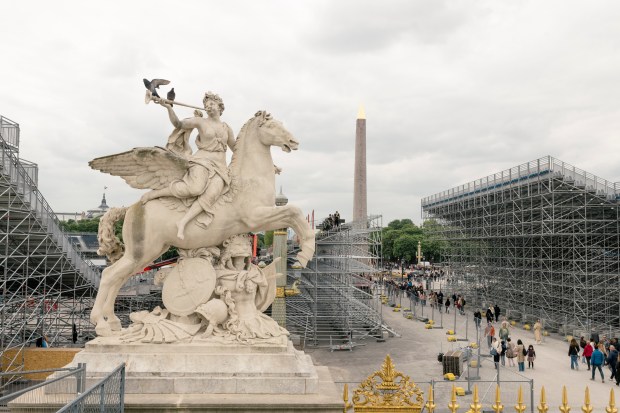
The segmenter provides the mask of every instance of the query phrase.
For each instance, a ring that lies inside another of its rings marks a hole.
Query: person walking
[[[500,308],[496,303],[494,306],[494,315],[496,322],[499,322],[500,320]]]
[[[480,310],[476,310],[473,315],[476,329],[480,329],[481,323],[481,318],[482,318]]]
[[[611,371],[610,381],[611,380],[616,379],[617,382],[618,380],[616,376],[617,376],[617,368],[618,354],[619,354],[614,345],[610,345],[608,354],[606,360],[607,365],[608,365]]]
[[[587,370],[591,370],[591,357],[594,350],[595,346],[594,342],[591,340],[586,346],[583,351],[582,355],[583,355],[587,363]]]
[[[447,314],[449,313],[450,305],[451,305],[450,298],[448,297],[446,297],[445,306],[445,313]]]
[[[509,335],[509,329],[504,325],[502,325],[499,330],[498,332],[500,340],[504,340],[505,341],[508,339]]]
[[[536,357],[536,354],[533,345],[530,344],[528,347],[527,352],[528,368],[534,369],[534,361]]]
[[[582,351],[581,359],[581,363],[584,364],[586,364],[586,360],[584,356],[583,355],[583,351],[588,344],[588,342],[586,341],[584,336],[581,336],[580,339],[579,344]]]
[[[500,356],[501,365],[504,366],[505,366],[505,362],[507,350],[506,340],[501,340],[500,345],[501,349]]]
[[[542,342],[542,333],[541,335],[542,325],[540,319],[538,319],[534,325],[533,327],[536,344],[541,344]]]
[[[484,333],[487,338],[487,342],[489,349],[491,349],[493,340],[495,334],[495,330],[491,322],[488,322],[486,327]]]
[[[515,344],[511,341],[511,338],[508,338],[506,344],[507,348],[506,352],[506,356],[508,359],[508,363],[509,367],[514,367],[515,365],[514,359],[516,356]]]
[[[492,306],[489,306],[487,310],[485,315],[488,323],[489,323],[493,322],[494,318],[494,311]]]
[[[594,348],[591,358],[592,375],[591,380],[595,381],[595,373],[598,368],[599,373],[600,372],[602,383],[604,383],[604,375],[602,370],[602,366],[604,362],[605,358],[599,347],[603,345],[602,344],[598,347]]]
[[[518,371],[523,372],[525,369],[524,365],[527,352],[521,339],[518,339],[516,349],[517,360],[518,366]]]
[[[570,358],[571,363],[570,366],[572,370],[577,369],[578,371],[579,365],[579,345],[575,339],[574,337],[570,342],[568,351],[568,355]]]
[[[495,368],[495,369],[499,369],[499,365],[501,350],[500,343],[497,339],[496,337],[492,337],[492,340],[490,353],[493,357]]]

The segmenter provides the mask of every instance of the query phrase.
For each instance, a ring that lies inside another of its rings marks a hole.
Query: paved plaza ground
[[[468,341],[447,342],[446,329],[454,329],[454,312],[443,314],[443,328],[428,330],[422,322],[405,318],[401,312],[393,312],[391,307],[384,305],[382,314],[385,322],[402,336],[386,338],[386,342],[378,342],[373,338],[357,341],[358,346],[352,351],[331,351],[327,348],[305,349],[317,365],[328,366],[333,378],[341,389],[346,381],[352,390],[369,375],[380,368],[386,354],[390,354],[398,370],[411,377],[427,394],[431,380],[435,380],[435,398],[438,409],[446,411],[453,382],[443,380],[442,364],[436,359],[439,352],[444,353],[477,340],[471,307],[465,316],[456,315],[456,336],[465,339],[466,324]],[[586,385],[590,390],[591,402],[596,411],[603,411],[609,402],[610,388],[617,394],[620,388],[615,385],[615,380],[609,380],[610,371],[604,366],[605,383],[597,376],[595,381],[590,381],[591,373],[583,363],[578,370],[571,370],[568,344],[562,336],[554,335],[544,337],[543,344],[536,346],[533,333],[518,326],[511,329],[511,338],[515,343],[518,338],[526,345],[533,344],[537,355],[534,369],[527,369],[519,374],[516,367],[500,367],[500,374],[502,401],[507,411],[512,411],[517,399],[518,386],[522,385],[524,402],[530,412],[531,399],[530,380],[533,380],[534,403],[538,406],[541,386],[545,387],[547,403],[552,412],[561,405],[562,387],[566,385],[569,405],[573,411],[579,411],[583,404]],[[481,341],[481,359],[479,393],[484,410],[489,410],[494,401],[497,376],[484,337]],[[462,412],[468,411],[471,396],[458,397]],[[425,317],[430,315],[430,307],[426,306],[424,312]],[[467,389],[467,380],[456,384]],[[435,312],[436,323],[440,324],[441,316]],[[403,299],[403,307],[409,307],[408,300]],[[476,370],[470,369],[470,375],[475,378]],[[496,332],[500,326],[495,322]],[[420,306],[415,311],[420,315]]]

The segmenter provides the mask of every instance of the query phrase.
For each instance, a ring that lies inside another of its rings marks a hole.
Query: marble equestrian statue
[[[268,270],[263,274],[243,260],[247,260],[243,253],[225,265],[220,262],[228,244],[239,234],[291,227],[299,237],[301,249],[296,258],[304,267],[314,254],[314,234],[299,208],[291,205],[275,206],[275,172],[270,147],[277,146],[286,152],[297,149],[299,144],[280,122],[264,111],[259,111],[245,123],[234,142],[234,151],[228,170],[230,181],[227,202],[214,203],[207,225],[199,225],[200,214],[189,221],[181,239],[178,224],[187,214],[196,199],[180,199],[162,190],[187,176],[195,161],[187,150],[179,151],[157,147],[137,148],[127,152],[95,159],[88,164],[94,169],[121,177],[133,188],[160,191],[164,196],[139,201],[126,208],[111,208],[102,219],[99,231],[100,249],[113,263],[103,271],[91,317],[99,336],[121,336],[121,324],[114,312],[114,305],[120,289],[131,276],[139,272],[172,246],[177,247],[182,257],[176,275],[163,277],[163,302],[172,308],[157,308],[150,312],[133,313],[131,318],[134,324],[129,331],[123,330],[126,339],[138,339],[143,342],[172,342],[168,338],[189,339],[206,336],[235,337],[242,341],[281,334],[274,325],[247,308],[252,303],[261,314],[275,295],[275,271]],[[114,222],[123,219],[123,247],[113,233]],[[175,135],[188,140],[188,134]],[[196,127],[201,134],[205,131]]]

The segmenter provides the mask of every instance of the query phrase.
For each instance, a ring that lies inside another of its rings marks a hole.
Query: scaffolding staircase
[[[83,259],[68,237],[61,229],[57,218],[37,187],[38,165],[19,158],[19,125],[0,115],[0,332],[0,370],[19,370],[23,365],[19,351],[12,351],[14,358],[4,357],[5,350],[22,348],[33,345],[40,336],[46,335],[51,345],[73,345],[75,331],[80,339],[88,338],[93,328],[88,319],[88,311],[92,305],[92,298],[100,280],[100,271],[87,260]]]
[[[361,225],[354,223],[345,224],[327,231],[320,231],[316,237],[316,254],[305,269],[289,271],[289,284],[300,279],[300,295],[287,298],[287,329],[304,337],[307,345],[322,346],[373,336],[378,337],[382,336],[383,330],[379,299],[373,288],[372,275],[379,272],[380,251],[381,217],[373,216]]]

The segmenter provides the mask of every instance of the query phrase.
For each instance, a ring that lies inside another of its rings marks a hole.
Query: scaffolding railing
[[[607,196],[611,196],[615,198],[620,195],[620,183],[606,180],[576,167],[570,164],[549,156],[545,156],[536,160],[519,165],[458,186],[427,197],[422,199],[422,207],[428,207],[443,202],[448,202],[467,197],[473,197],[482,192],[497,190],[504,186],[517,185],[522,185],[526,180],[539,179],[545,175],[556,172],[569,179],[573,179],[577,183]]]
[[[92,306],[92,298],[100,277],[99,271],[82,257],[59,226],[59,221],[37,187],[37,165],[19,158],[20,125],[0,116],[0,223],[0,304],[0,370],[22,370],[25,362],[25,347],[34,346],[36,341],[46,335],[51,345],[75,346],[91,337],[91,333],[94,328],[88,319],[88,311]]]
[[[50,234],[67,257],[84,278],[97,287],[100,280],[100,272],[93,264],[86,260],[84,260],[67,235],[60,227],[58,219],[52,209],[39,191],[35,182],[22,164],[22,162],[12,150],[2,150],[0,154],[0,167],[3,175],[7,177],[23,201],[36,215],[39,220],[42,227]]]
[[[620,209],[617,198],[618,184],[598,177],[557,159],[545,157],[451,190],[423,199],[423,218],[435,220],[442,225],[433,227],[434,237],[443,243],[442,260],[450,269],[451,288],[467,295],[469,303],[485,307],[494,303],[502,303],[512,317],[532,322],[541,317],[548,329],[568,334],[575,331],[585,332],[594,329],[620,335],[620,309],[617,286],[620,280]],[[506,179],[516,176],[528,178],[515,181]]]

